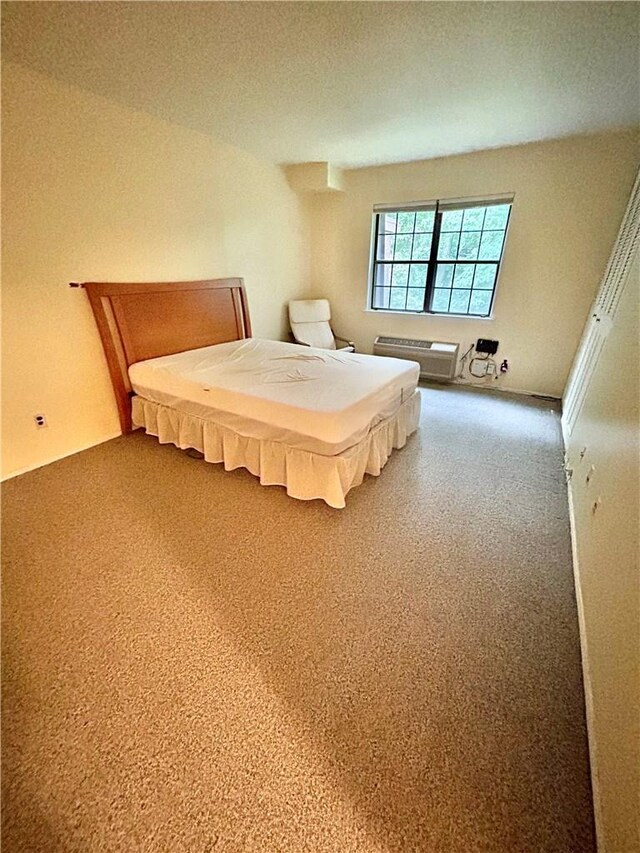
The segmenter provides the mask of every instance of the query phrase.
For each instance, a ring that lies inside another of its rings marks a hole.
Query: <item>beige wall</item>
[[[112,281],[177,280],[231,276],[245,277],[255,336],[280,337],[285,331],[284,302],[302,293],[308,283],[308,248],[302,204],[289,187],[281,169],[197,133],[151,117],[6,63],[3,77],[3,475],[45,463],[119,433],[118,422],[103,355],[84,292],[66,287],[69,281],[98,280]],[[48,417],[48,429],[35,429],[33,415],[42,412]]]
[[[576,575],[581,622],[595,800],[601,853],[636,853],[640,848],[639,804],[640,788],[640,511],[640,446],[639,442],[640,396],[640,259],[637,255],[589,388],[585,402],[567,445],[568,464],[573,470],[571,487],[576,561]],[[588,484],[587,475],[593,465],[595,469]],[[593,504],[600,497],[600,504],[593,513]]]
[[[561,396],[589,306],[596,290],[621,219],[640,155],[637,132],[627,131],[487,151],[454,157],[349,171],[344,173],[345,193],[316,197],[313,209],[312,285],[315,296],[326,295],[331,299],[336,328],[368,352],[377,333],[430,338],[460,342],[465,348],[479,336],[497,338],[500,342],[499,357],[509,359],[512,371],[498,382],[505,388]],[[477,320],[365,312],[373,204],[489,195],[513,191],[516,195],[492,320]]]

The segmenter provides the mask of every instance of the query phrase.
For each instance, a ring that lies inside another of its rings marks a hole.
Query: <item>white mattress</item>
[[[415,393],[419,376],[419,364],[407,360],[332,351],[261,339],[245,339],[139,362],[128,368],[134,392],[153,402],[224,425],[245,436],[284,442],[294,447],[325,455],[335,455],[358,443],[378,423],[394,414],[402,403]]]

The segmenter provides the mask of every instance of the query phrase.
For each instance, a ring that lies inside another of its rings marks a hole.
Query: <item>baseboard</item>
[[[109,434],[95,441],[88,443],[68,452],[49,458],[47,460],[16,470],[4,475],[0,478],[0,482],[4,482],[33,470],[43,467],[52,463],[76,454],[118,437],[123,433],[119,431],[112,434]]]
[[[542,393],[542,392],[523,389],[507,388],[500,385],[494,381],[494,384],[483,384],[480,382],[476,383],[468,380],[456,378],[445,382],[439,382],[436,380],[420,380],[423,381],[435,382],[436,384],[460,386],[472,388],[479,390],[492,391],[497,391],[501,393],[505,393],[547,399],[558,403],[562,398],[555,395]]]
[[[581,587],[575,519],[575,512],[571,482],[568,482],[568,496],[571,540],[573,571],[579,630],[582,668],[590,769],[596,836],[597,849],[599,853],[607,853],[603,834],[602,807],[600,794],[597,755],[597,749],[595,738],[593,696],[592,692],[583,599]]]

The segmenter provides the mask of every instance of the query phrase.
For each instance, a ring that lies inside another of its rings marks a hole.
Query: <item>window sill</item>
[[[455,314],[449,313],[445,314],[433,313],[418,311],[379,309],[365,308],[362,312],[373,314],[396,315],[422,317],[436,319],[446,319],[450,318],[459,319],[472,320],[478,322],[492,321],[494,319],[493,315],[482,317],[465,314]]]

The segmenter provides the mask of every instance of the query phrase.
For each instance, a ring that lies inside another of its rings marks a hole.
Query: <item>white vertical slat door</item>
[[[637,176],[623,220],[599,289],[590,312],[565,390],[563,401],[563,424],[565,437],[569,437],[578,418],[602,349],[612,324],[614,315],[625,285],[634,254],[640,243],[640,171]]]

